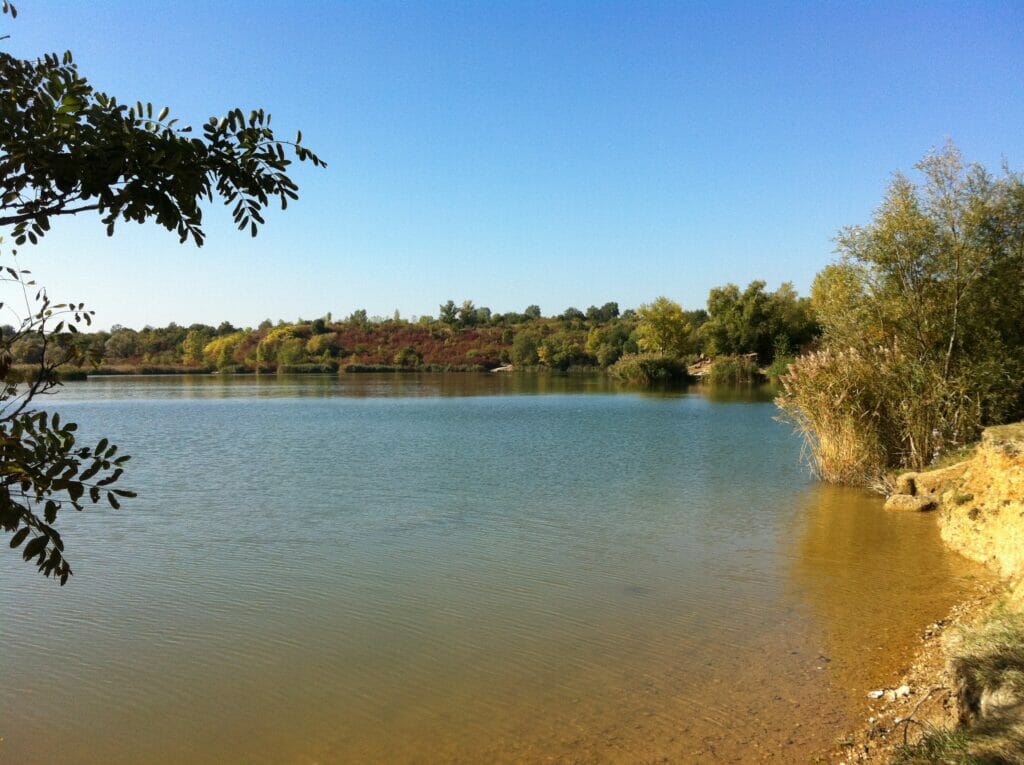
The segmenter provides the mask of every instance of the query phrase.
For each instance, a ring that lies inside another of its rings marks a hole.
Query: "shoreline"
[[[892,677],[891,681],[873,692],[882,694],[869,700],[859,722],[821,755],[824,762],[846,765],[864,763],[880,765],[890,763],[897,750],[904,744],[912,743],[919,739],[921,729],[954,728],[958,721],[958,707],[956,700],[957,681],[949,667],[948,656],[960,641],[960,632],[982,623],[996,604],[1009,592],[1007,582],[998,581],[994,583],[978,583],[967,597],[954,605],[943,619],[925,626],[920,635],[920,642],[906,670]]]
[[[1024,698],[1011,676],[1021,672],[1018,643],[1024,643],[1021,614],[1024,598],[1024,423],[987,428],[970,456],[962,462],[923,473],[906,473],[896,480],[896,491],[885,504],[892,511],[929,511],[949,552],[986,565],[995,581],[976,583],[971,594],[952,607],[947,616],[922,630],[921,643],[906,671],[893,678],[889,686],[875,690],[859,724],[821,755],[829,763],[889,763],[912,747],[927,739],[959,738],[951,752],[966,757],[995,752],[994,762],[1024,762]],[[1003,661],[995,674],[980,681],[966,668],[972,661],[990,661],[994,655]],[[1004,630],[995,642],[980,642],[977,637],[1009,616],[1018,620],[1007,634]],[[912,762],[944,762],[954,760],[917,748]]]

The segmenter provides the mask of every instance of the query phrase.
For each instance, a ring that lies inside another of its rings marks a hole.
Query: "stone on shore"
[[[895,494],[913,496],[917,494],[916,479],[918,473],[912,472],[900,474],[896,479]]]
[[[932,510],[937,507],[937,502],[935,498],[930,496],[914,496],[907,494],[894,494],[887,499],[883,508],[889,511],[906,512],[922,512]]]

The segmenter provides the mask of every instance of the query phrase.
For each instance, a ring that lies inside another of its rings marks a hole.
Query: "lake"
[[[108,436],[133,458],[122,485],[140,493],[121,508],[62,514],[58,522],[75,575],[62,589],[8,550],[0,555],[0,761],[16,763],[340,762],[800,762],[833,742],[862,710],[866,690],[894,683],[926,624],[941,617],[980,574],[977,567],[944,551],[931,516],[885,514],[875,495],[816,484],[800,461],[801,445],[760,391],[636,393],[599,378],[468,374],[102,378],[69,384],[47,403],[80,424],[83,437]]]

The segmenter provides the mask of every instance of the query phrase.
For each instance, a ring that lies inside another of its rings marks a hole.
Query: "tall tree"
[[[448,300],[446,303],[439,306],[439,321],[449,326],[453,326],[457,323],[459,314],[459,309],[456,305],[453,300]]]
[[[701,325],[699,333],[709,355],[718,355],[756,353],[762,363],[770,363],[777,347],[787,347],[796,350],[809,341],[817,332],[809,300],[798,296],[790,283],[784,283],[774,292],[766,292],[764,281],[757,280],[750,283],[742,292],[733,283],[710,290],[707,305],[707,320]]]
[[[662,296],[651,303],[641,305],[636,312],[639,320],[637,326],[638,344],[641,350],[650,351],[681,358],[692,352],[692,328],[680,304]]]

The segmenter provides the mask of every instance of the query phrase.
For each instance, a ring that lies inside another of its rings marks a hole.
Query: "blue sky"
[[[88,301],[100,326],[232,321],[238,325],[366,309],[372,315],[436,314],[438,302],[468,299],[502,312],[538,303],[546,314],[616,299],[624,309],[666,294],[690,308],[703,306],[709,288],[726,282],[791,281],[805,294],[815,273],[832,258],[832,239],[840,226],[868,221],[891,175],[951,137],[972,161],[1024,170],[1024,4],[1008,3],[463,3],[69,2],[22,0],[17,21],[3,20],[7,49],[23,57],[70,48],[92,84],[124,101],[147,100],[194,124],[233,107],[268,109],[282,133],[301,127],[305,142],[330,162],[327,171],[296,167],[301,199],[284,213],[273,213],[257,240],[234,231],[228,210],[217,205],[207,212],[208,245],[199,250],[154,226],[125,225],[109,240],[95,217],[61,221],[39,247],[25,249],[22,260],[56,298]]]

